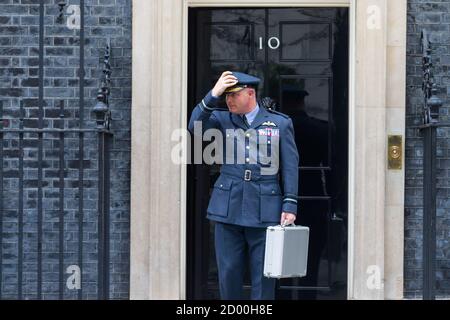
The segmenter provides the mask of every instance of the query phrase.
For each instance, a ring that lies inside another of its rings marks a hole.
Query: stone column
[[[404,212],[405,150],[406,84],[406,56],[407,0],[397,0],[395,1],[387,1],[388,24],[387,37],[387,74],[386,85],[387,89],[386,106],[386,123],[387,135],[403,135],[403,159],[402,170],[386,170],[385,235],[385,299],[399,299],[403,298],[404,229]]]
[[[405,129],[406,41],[406,0],[393,1],[381,0],[359,0],[353,2],[356,6],[356,38],[355,95],[355,152],[351,156],[355,165],[354,197],[355,197],[354,220],[349,229],[351,242],[349,248],[350,260],[349,299],[400,299],[403,295],[403,267],[404,163],[402,170],[395,171],[387,169],[387,140],[390,133],[404,136]]]
[[[184,297],[184,252],[181,225],[184,218],[185,208],[181,206],[181,200],[184,196],[182,166],[174,164],[171,159],[171,149],[174,144],[171,140],[172,132],[176,129],[183,127],[185,121],[182,109],[182,55],[182,16],[183,5],[181,0],[133,0],[133,74],[132,119],[132,174],[131,197],[131,264],[130,299],[179,299]]]
[[[355,88],[355,153],[350,155],[353,159],[355,166],[354,194],[355,198],[353,230],[349,229],[353,236],[353,250],[348,253],[354,257],[349,261],[354,264],[349,266],[353,272],[353,277],[349,282],[349,299],[384,299],[384,228],[386,165],[386,56],[387,0],[358,0],[354,2],[356,6],[356,71]]]

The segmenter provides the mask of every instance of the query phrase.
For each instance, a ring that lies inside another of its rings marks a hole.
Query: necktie
[[[250,125],[247,119],[245,114],[243,116],[242,115],[243,121],[247,127],[250,127]]]

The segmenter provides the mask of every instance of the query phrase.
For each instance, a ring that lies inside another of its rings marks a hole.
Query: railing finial
[[[110,39],[108,38],[103,61],[104,66],[103,69],[103,74],[101,84],[97,94],[97,103],[93,109],[96,116],[97,128],[109,130],[110,128],[111,112],[109,106],[110,85],[111,67],[110,63],[111,49]]]
[[[433,66],[432,59],[431,55],[432,51],[431,43],[427,31],[424,29],[421,34],[422,52],[423,82],[422,88],[424,95],[424,103],[422,112],[423,124],[437,123],[439,120],[439,109],[443,104],[441,99],[437,95],[437,89],[433,74]]]

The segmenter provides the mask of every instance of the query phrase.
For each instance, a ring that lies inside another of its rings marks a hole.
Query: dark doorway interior
[[[299,198],[299,214],[296,223],[310,227],[310,243],[308,261],[308,276],[300,279],[285,279],[277,282],[277,299],[345,299],[347,288],[347,259],[348,127],[348,45],[349,28],[347,8],[254,8],[250,9],[192,8],[189,12],[189,51],[188,90],[189,114],[195,106],[212,87],[222,72],[226,70],[247,72],[263,79],[258,90],[259,97],[271,97],[276,101],[278,110],[289,115],[294,123],[296,140],[300,155]],[[217,274],[213,242],[213,225],[205,217],[211,189],[219,171],[219,166],[189,165],[188,172],[187,290],[189,299],[218,299]]]

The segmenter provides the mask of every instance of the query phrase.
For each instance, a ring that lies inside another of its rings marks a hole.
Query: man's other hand
[[[291,213],[283,212],[281,216],[280,224],[283,225],[288,225],[293,224],[296,219],[296,215]]]

